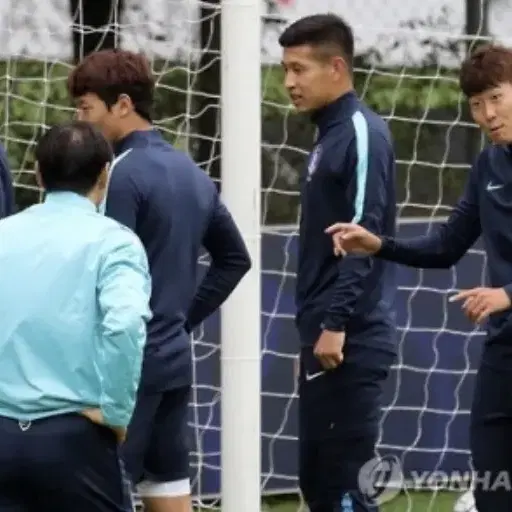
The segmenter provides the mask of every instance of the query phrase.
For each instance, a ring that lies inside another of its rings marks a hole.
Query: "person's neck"
[[[102,202],[103,196],[101,191],[96,187],[94,187],[89,193],[84,196],[88,199],[98,208],[99,206]]]
[[[125,127],[121,131],[115,143],[123,139],[132,133],[136,131],[148,131],[153,129],[153,125],[148,121],[144,119],[140,118],[136,118],[126,123]]]
[[[334,90],[329,101],[326,103],[329,104],[334,102],[346,94],[351,92],[354,91],[354,87],[352,82],[347,82],[342,85]]]

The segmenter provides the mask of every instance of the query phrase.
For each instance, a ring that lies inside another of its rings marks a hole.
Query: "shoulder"
[[[149,267],[146,252],[140,239],[134,232],[120,223],[110,218],[104,217],[105,222],[102,225],[100,246],[101,248],[101,257],[104,262],[108,261],[112,263],[123,261],[128,261],[137,266],[142,266],[146,271]]]
[[[483,148],[473,161],[472,169],[473,173],[480,174],[483,169],[487,169],[495,163],[501,164],[504,160],[507,161],[512,155],[508,154],[508,149],[502,146],[489,143]]]
[[[386,164],[392,162],[394,158],[394,148],[390,132],[386,122],[383,118],[361,103],[360,103],[357,109],[352,112],[345,120],[343,128],[343,137],[336,146],[335,152],[338,160],[343,159],[347,165],[366,164],[368,166],[370,161],[386,162]]]
[[[131,148],[118,155],[117,155],[111,163],[108,190],[108,198],[111,198],[111,193],[125,192],[145,196],[147,189],[147,174],[148,168],[152,165],[145,150],[140,148]]]
[[[512,156],[512,152],[508,146],[500,145],[498,144],[488,143],[482,150],[479,154],[476,159],[476,163],[480,165],[483,164],[488,164],[497,159],[501,159],[506,158],[508,161]]]
[[[130,148],[125,151],[117,155],[113,160],[110,169],[112,176],[127,175],[133,175],[138,168],[139,170],[146,160],[145,150],[137,148]]]
[[[166,142],[162,142],[157,146],[149,146],[138,148],[131,148],[117,156],[114,160],[111,167],[112,172],[112,176],[128,176],[135,179],[141,176],[146,177],[152,175],[151,170],[159,169],[168,170],[182,169],[187,171],[194,170],[205,174],[197,165],[187,153],[176,149],[170,144]]]
[[[508,147],[501,145],[496,145],[492,143],[488,143],[482,150],[475,159],[472,166],[471,173],[472,179],[475,180],[486,179],[492,171],[493,168],[498,169],[508,168],[512,157],[512,153]]]
[[[6,217],[0,218],[0,232],[2,240],[6,239],[10,232],[12,232],[17,236],[19,229],[25,225],[31,226],[32,222],[31,218],[28,211],[31,207],[23,211]]]
[[[26,224],[32,226],[34,222],[34,216],[39,217],[44,211],[44,203],[38,203],[25,208],[25,209],[8,216],[0,218],[0,227],[3,229],[9,229],[13,227],[16,229],[21,225]]]
[[[143,245],[139,238],[132,230],[116,220],[110,217],[97,213],[90,212],[89,217],[91,223],[94,223],[96,235],[103,250],[111,250],[117,247],[132,247],[136,250],[144,250]]]
[[[0,162],[1,160],[4,165],[2,166],[5,167],[8,161],[7,154],[5,147],[1,142],[0,144]]]
[[[102,221],[104,221],[102,226],[105,237],[111,240],[111,245],[125,245],[134,246],[137,248],[142,248],[143,246],[139,238],[132,230],[121,223],[109,217],[100,215]]]
[[[392,149],[393,145],[392,135],[387,122],[378,114],[365,105],[361,103],[360,107],[352,115],[351,120],[353,139],[354,142],[365,143],[372,146],[379,145],[385,148]]]

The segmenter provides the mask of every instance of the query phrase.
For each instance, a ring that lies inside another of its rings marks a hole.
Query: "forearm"
[[[250,267],[250,261],[230,269],[217,268],[213,263],[200,285],[189,311],[187,322],[190,329],[192,330],[200,324],[220,307],[233,291]]]
[[[220,307],[233,291],[243,277],[249,271],[252,262],[243,238],[226,207],[217,198],[216,206],[202,244],[211,256],[211,263],[207,273],[200,285],[188,314],[187,322],[189,329],[193,329]]]
[[[98,300],[101,312],[101,325],[100,340],[98,348],[97,365],[101,386],[101,396],[100,407],[105,423],[112,426],[126,427],[129,423],[135,403],[135,396],[140,378],[143,355],[146,342],[146,324],[152,316],[149,306],[151,294],[151,282],[146,255],[140,241],[127,230],[116,227],[116,231],[106,240],[116,246],[106,255],[98,283]]]
[[[408,266],[418,268],[448,268],[455,264],[462,256],[465,252],[465,248],[461,249],[461,246],[453,240],[451,242],[441,235],[435,233],[431,236],[423,236],[415,238],[407,239],[382,238],[382,248],[374,255],[378,258]]]
[[[137,389],[140,379],[146,333],[145,321],[139,321],[137,325],[132,328],[131,332],[112,332],[105,335],[103,341],[103,349],[99,358],[98,371],[100,375],[101,387],[100,408],[106,425],[125,427],[129,424],[134,409]]]
[[[344,258],[338,263],[339,267],[339,273],[329,307],[325,314],[323,326],[326,330],[335,331],[343,331],[346,324],[352,315],[360,297],[364,293],[365,287],[365,282],[373,267],[373,259],[369,257],[355,256],[349,255]]]
[[[512,283],[506,284],[503,288],[505,292],[508,296],[511,301],[512,301]]]

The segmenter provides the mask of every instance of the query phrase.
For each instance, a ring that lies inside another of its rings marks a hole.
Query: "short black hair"
[[[354,55],[354,38],[352,28],[340,17],[333,14],[318,14],[307,16],[299,19],[286,28],[279,38],[279,43],[281,47],[286,48],[304,45],[310,45],[314,47],[330,46],[342,53],[350,68],[352,68]]]
[[[72,121],[67,123],[54,126],[43,135],[37,145],[35,152],[39,173],[46,191],[70,191],[85,195],[91,191],[96,184],[105,165],[111,161],[113,155],[111,146],[99,130],[95,128],[92,124],[80,121]]]

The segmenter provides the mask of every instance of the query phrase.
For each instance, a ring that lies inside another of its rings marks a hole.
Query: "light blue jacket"
[[[50,193],[44,202],[0,221],[0,416],[29,421],[54,415],[79,411],[92,407],[100,407],[107,425],[127,426],[133,412],[146,339],[146,323],[151,317],[149,306],[151,284],[146,254],[138,238],[128,229],[98,213],[95,205],[83,196],[66,192]]]

